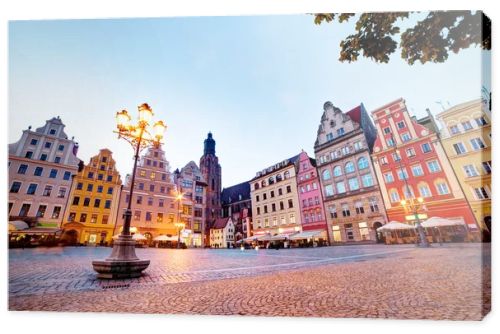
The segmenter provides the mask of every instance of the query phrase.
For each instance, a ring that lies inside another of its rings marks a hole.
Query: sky
[[[364,58],[354,63],[342,63],[338,61],[340,41],[353,32],[353,23],[314,25],[312,15],[290,15],[283,16],[199,17],[144,19],[12,21],[9,25],[9,143],[17,141],[28,126],[39,127],[54,116],[60,116],[66,127],[65,132],[80,144],[78,157],[86,162],[102,148],[107,147],[112,151],[122,177],[131,172],[133,152],[128,144],[113,133],[116,127],[115,112],[126,108],[135,118],[138,105],[146,102],[154,109],[154,120],[163,120],[167,125],[164,148],[172,169],[181,168],[192,160],[198,164],[203,151],[203,141],[211,130],[217,143],[216,150],[222,169],[222,186],[227,187],[253,178],[258,171],[297,154],[303,149],[313,156],[313,148],[324,102],[329,101],[346,112],[363,102],[368,112],[403,96],[409,111],[418,117],[423,117],[427,107],[435,114],[443,110],[439,101],[446,107],[481,97],[481,51],[476,47],[454,54],[443,64],[407,65],[396,51],[388,64],[379,64]]]

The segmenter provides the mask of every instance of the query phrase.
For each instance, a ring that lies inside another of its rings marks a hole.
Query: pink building
[[[319,180],[316,168],[316,163],[315,159],[310,158],[306,152],[302,151],[297,162],[297,182],[299,198],[299,202],[301,215],[302,231],[318,231],[317,236],[323,238],[324,240],[328,240],[328,229],[324,211],[323,199]]]

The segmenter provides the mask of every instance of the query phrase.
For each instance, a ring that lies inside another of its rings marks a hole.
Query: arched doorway
[[[78,233],[76,230],[73,229],[65,231],[62,237],[62,240],[65,244],[70,245],[76,245],[78,242]]]
[[[146,243],[148,246],[152,245],[153,239],[153,237],[151,233],[149,232],[145,232],[144,235],[145,236],[147,240],[146,239]]]
[[[379,243],[384,243],[385,241],[385,236],[381,233],[377,232],[377,229],[383,226],[381,222],[376,222],[373,224],[373,228],[376,238],[376,242]]]

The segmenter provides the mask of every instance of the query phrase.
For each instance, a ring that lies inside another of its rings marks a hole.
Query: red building
[[[303,231],[318,231],[324,240],[328,240],[328,229],[324,211],[323,201],[319,178],[317,172],[315,159],[309,158],[308,154],[304,151],[302,151],[297,162],[297,184],[299,196],[299,201],[301,213],[301,222]]]
[[[377,138],[375,142],[372,158],[385,204],[389,221],[394,221],[414,223],[416,218],[414,214],[402,200],[421,197],[423,201],[418,213],[421,220],[433,217],[440,217],[463,222],[467,224],[476,224],[475,219],[458,182],[439,139],[435,123],[431,114],[420,120],[410,116],[403,99],[398,99],[371,112],[377,129]]]

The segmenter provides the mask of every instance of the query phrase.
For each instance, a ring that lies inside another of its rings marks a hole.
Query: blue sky
[[[29,125],[36,127],[43,125],[46,119],[59,115],[66,125],[66,132],[80,143],[79,157],[86,162],[104,146],[112,150],[122,176],[132,169],[132,151],[126,142],[117,139],[112,132],[115,127],[114,113],[124,108],[136,115],[138,105],[147,101],[155,112],[155,119],[163,119],[168,126],[164,147],[172,168],[182,167],[192,159],[198,164],[203,148],[203,141],[209,131],[213,132],[223,173],[223,186],[229,186],[253,178],[254,173],[305,149],[311,156],[324,101],[329,100],[345,111],[362,102],[369,111],[400,97],[405,98],[410,111],[420,117],[425,115],[425,107],[436,113],[442,109],[436,101],[452,105],[480,97],[480,49],[471,48],[449,58],[444,64],[406,65],[396,53],[389,64],[377,64],[365,58],[351,64],[338,62],[340,40],[353,31],[353,24],[315,26],[311,15],[282,16],[203,17],[152,19],[100,20],[22,21],[10,22],[9,30],[9,142],[14,142]]]

